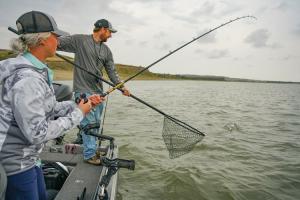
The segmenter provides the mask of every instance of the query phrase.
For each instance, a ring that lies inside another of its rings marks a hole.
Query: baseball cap
[[[101,20],[97,20],[94,24],[95,27],[98,28],[105,27],[103,28],[108,28],[112,33],[116,33],[118,31],[112,27],[112,25],[108,20],[104,19],[99,19]]]
[[[18,30],[18,34],[36,33],[45,32],[51,32],[59,36],[65,36],[70,34],[66,32],[59,29],[58,28],[56,23],[53,17],[45,13],[37,11],[32,11],[24,14],[17,19],[16,24]]]

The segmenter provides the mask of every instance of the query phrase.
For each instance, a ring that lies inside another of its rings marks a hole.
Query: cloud
[[[127,3],[137,2],[145,4],[144,3],[152,4],[150,3],[159,3],[168,2],[168,1],[172,2],[174,0],[164,0],[163,2],[160,0],[124,0],[122,1],[127,1]]]
[[[168,6],[164,11],[164,12],[168,12],[168,16],[169,15],[175,20],[179,20],[187,23],[191,25],[195,25],[196,24],[201,20],[209,18],[212,16],[215,10],[215,3],[208,1],[203,2],[205,3],[200,4],[196,1],[194,2],[190,2],[190,4],[186,4],[181,2],[178,4],[168,5]]]
[[[205,43],[207,44],[210,43],[215,43],[217,41],[216,38],[216,32],[210,32],[210,33],[202,37],[202,38],[198,40],[196,41],[202,44]],[[209,31],[209,29],[205,29],[203,30],[198,32],[197,37]]]
[[[294,29],[293,33],[299,36],[300,36],[300,24],[298,24],[298,26]]]
[[[266,29],[259,29],[253,32],[245,38],[245,42],[250,44],[254,47],[256,48],[260,48],[267,47],[267,42],[270,36],[270,34],[268,30]]]
[[[215,10],[215,4],[209,1],[204,2],[199,8],[198,8],[194,10],[191,14],[193,17],[205,16],[209,16],[213,14]]]
[[[63,19],[62,24],[64,24],[71,33],[85,33],[92,30],[93,25],[95,21],[99,19],[104,18],[108,19],[119,32],[134,32],[138,27],[146,26],[145,21],[140,19],[136,13],[136,11],[141,9],[135,4],[129,4],[122,1],[118,1],[114,0],[98,2],[94,0],[85,0],[84,5],[83,5],[82,1],[72,1],[72,6],[70,6],[70,2],[66,0],[61,0],[61,5],[59,9],[55,10],[55,18],[59,19]],[[82,9],[85,8],[85,10]]]
[[[289,4],[285,1],[281,1],[283,2],[280,2],[278,6],[274,7],[277,9],[281,11],[285,11],[289,8]]]
[[[197,18],[193,18],[189,15],[183,15],[173,14],[172,17],[176,20],[178,20],[186,22],[190,24],[194,24],[198,23],[198,22]]]
[[[228,16],[232,17],[232,14],[238,12],[242,10],[242,7],[238,4],[240,3],[229,1],[224,0],[222,1],[206,1],[202,3],[199,3],[199,1],[189,2],[189,7],[185,8],[184,7],[184,3],[171,7],[170,6],[167,8],[168,12],[168,15],[172,17],[175,20],[179,20],[194,26],[196,24],[208,24],[215,21],[216,20]],[[178,6],[182,8],[178,9]]]
[[[126,45],[133,45],[135,41],[132,39],[126,39],[125,42]]]
[[[159,32],[155,34],[154,34],[153,38],[154,36],[154,39],[161,39],[167,36],[167,34],[165,32],[161,31]]]
[[[228,15],[240,10],[241,8],[241,6],[231,1],[213,1],[215,2],[210,1],[206,1],[200,6],[194,10],[191,14],[194,17],[204,17],[202,16],[213,18],[218,17],[223,17],[226,15]]]
[[[273,10],[281,12],[284,11],[286,11],[291,8],[290,7],[289,3],[288,3],[285,1],[280,1],[282,2],[278,2],[273,4],[265,4],[265,3],[260,6],[259,7],[256,12],[257,16],[264,15],[268,12],[275,11]]]
[[[140,12],[145,9],[145,5],[140,4],[128,3],[121,1],[113,1],[111,4],[107,3],[107,5],[105,11],[107,14],[113,16],[116,22],[123,25],[125,27],[131,26],[131,28],[136,29],[138,25],[139,26],[143,26],[147,25],[144,20],[140,19]],[[103,5],[101,4],[100,8]],[[98,9],[101,10],[101,8]]]
[[[236,12],[242,10],[242,6],[238,5],[237,2],[230,1],[226,2],[227,1],[221,1],[219,5],[220,5],[220,10],[218,16],[223,17],[225,15],[231,15],[231,14]]]
[[[217,59],[225,57],[229,55],[229,51],[227,49],[223,50],[219,50],[215,49],[216,50],[213,50],[207,53],[207,57],[210,59]]]
[[[299,59],[299,56],[295,55],[293,55],[287,54],[289,55],[285,55],[278,59],[282,60],[287,61],[298,59]]]
[[[289,55],[285,56],[281,58],[282,60],[287,61],[291,59],[291,57],[292,56]]]
[[[153,41],[157,41],[158,42],[154,45],[155,49],[166,50],[170,50],[171,45],[165,42],[167,38],[166,39],[167,35],[165,32],[161,31],[158,32],[153,35]]]
[[[141,47],[147,47],[148,42],[146,41],[142,41],[137,44]]]
[[[258,6],[260,7],[256,9],[258,10],[254,11],[254,15],[260,16],[267,12],[270,8],[269,6],[263,5],[262,6]]]
[[[6,25],[4,26],[11,25],[15,25],[15,21],[16,21],[18,17],[25,13],[33,10],[46,12],[47,13],[53,16],[54,11],[56,11],[61,5],[60,1],[56,0],[50,1],[40,1],[28,0],[21,2],[17,0],[12,0],[8,1],[0,1],[0,10],[1,16],[0,21],[0,25]]]
[[[159,48],[161,50],[170,50],[171,45],[167,43],[162,44]]]
[[[205,51],[201,49],[196,49],[194,52],[198,54],[201,53],[203,53]]]
[[[283,48],[282,47],[282,45],[278,43],[274,43],[267,46],[273,49]]]

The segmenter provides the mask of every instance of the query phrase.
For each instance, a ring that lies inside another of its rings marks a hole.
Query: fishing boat
[[[112,200],[116,199],[118,174],[118,169],[122,168],[126,168],[130,170],[134,170],[135,164],[134,160],[118,159],[118,147],[114,143],[114,138],[109,136],[101,135],[92,133],[91,135],[98,137],[99,140],[102,145],[98,147],[98,152],[101,156],[101,165],[99,166],[89,164],[84,161],[82,152],[83,152],[82,146],[78,144],[72,144],[46,145],[40,156],[44,176],[49,199],[62,200]],[[58,101],[70,100],[72,93],[69,87],[62,84],[54,83],[53,85],[56,97]],[[93,124],[79,129],[79,131],[86,131],[89,129],[99,128],[99,124]]]

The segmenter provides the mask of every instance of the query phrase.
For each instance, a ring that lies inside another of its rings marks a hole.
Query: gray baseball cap
[[[112,25],[108,20],[104,19],[99,19],[101,20],[97,20],[94,24],[95,27],[98,28],[105,27],[103,28],[108,28],[112,33],[116,33],[118,31],[112,27]]]
[[[34,33],[47,32],[51,32],[59,36],[65,36],[70,34],[66,32],[59,29],[58,28],[56,23],[53,17],[45,13],[37,11],[32,11],[24,14],[17,19],[16,24],[18,30],[18,34]]]

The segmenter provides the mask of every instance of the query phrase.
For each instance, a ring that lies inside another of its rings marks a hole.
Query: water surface
[[[119,177],[118,200],[124,199],[137,200],[145,199],[150,200],[204,200],[208,199],[217,200],[246,199],[261,200],[270,199],[295,200],[300,199],[300,84],[278,84],[200,81],[133,81],[127,84],[133,94],[166,113],[193,126],[206,133],[206,137],[196,146],[192,152],[177,159],[169,159],[167,151],[161,136],[163,121],[163,116],[155,111],[132,99],[115,92],[109,96],[104,128],[104,133],[115,138],[120,150],[119,157],[136,160],[136,171],[129,171],[124,169],[120,170]]]

